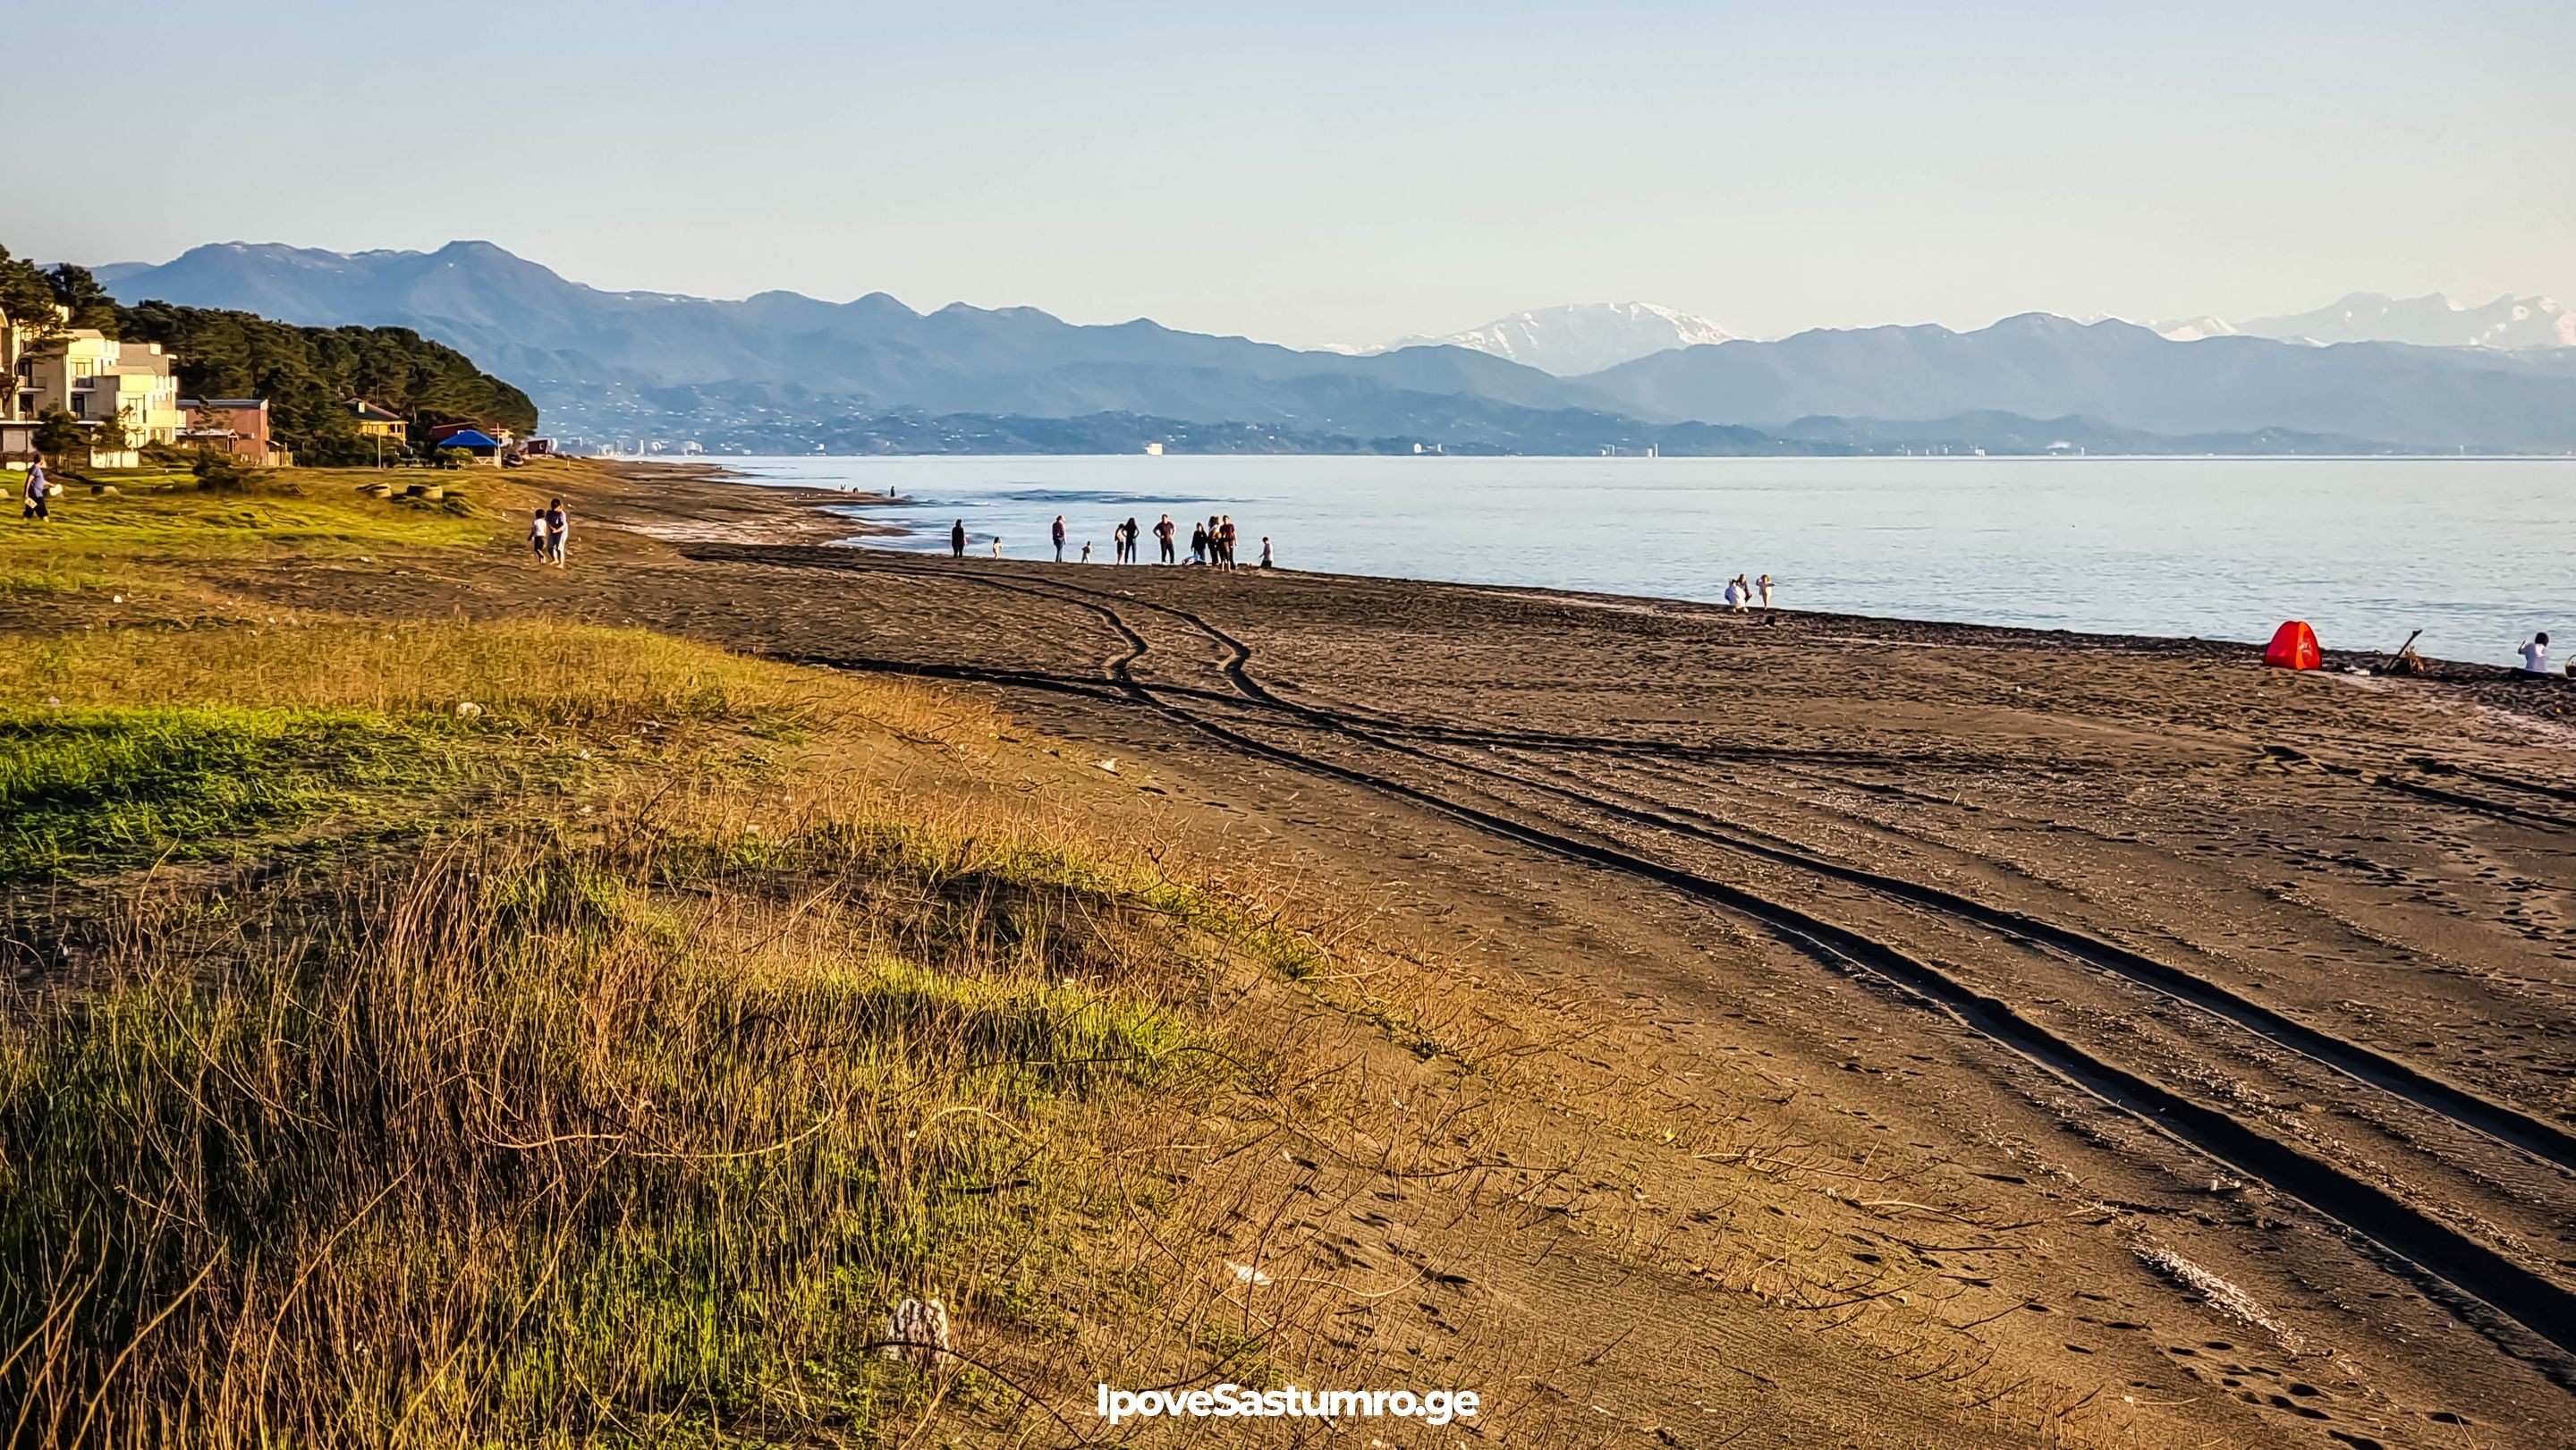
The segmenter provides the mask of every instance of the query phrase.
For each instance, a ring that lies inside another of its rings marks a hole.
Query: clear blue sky
[[[487,238],[592,285],[736,296],[779,287],[837,299],[883,289],[917,306],[1034,304],[1083,322],[1136,317],[1305,344],[1454,330],[1518,308],[1592,299],[1661,301],[1758,333],[1908,320],[1974,326],[2022,309],[2153,317],[2303,311],[2349,291],[2576,294],[2576,5],[2557,3],[1782,4],[906,4],[747,3],[145,4],[117,10],[110,35],[95,10],[0,0],[0,25],[18,65],[0,167],[0,241],[23,257],[158,261],[205,240],[271,240],[348,250]]]

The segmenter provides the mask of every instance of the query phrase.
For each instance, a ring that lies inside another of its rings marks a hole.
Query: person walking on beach
[[[1001,558],[1001,540],[997,534],[991,538],[991,547],[990,556],[995,559]]]
[[[2538,676],[2550,673],[2549,635],[2545,632],[2540,632],[2517,647],[2517,652],[2522,662],[2518,669],[2518,673]]]
[[[1762,608],[1767,612],[1772,607],[1773,577],[1766,573],[1758,581],[1759,599]]]
[[[1052,529],[1052,537],[1055,563],[1060,564],[1064,562],[1064,551],[1067,535],[1067,528],[1064,516],[1059,515],[1054,518]]]
[[[23,498],[22,520],[50,521],[49,503],[50,485],[40,460],[30,464],[26,477]]]
[[[953,523],[950,538],[953,559],[963,560],[967,536],[961,518]]]
[[[1272,547],[1272,542],[1269,536],[1263,536],[1259,567],[1266,570],[1274,567],[1274,561]]]
[[[551,530],[548,525],[546,511],[540,508],[532,511],[529,540],[534,558],[542,564],[550,559]]]
[[[1159,563],[1167,565],[1174,564],[1176,560],[1175,548],[1176,526],[1169,514],[1164,513],[1154,528],[1159,545]]]
[[[1087,565],[1092,561],[1093,545],[1091,541],[1086,540],[1081,546],[1080,555],[1080,562]]]
[[[560,498],[555,498],[551,502],[546,514],[546,523],[548,535],[548,560],[559,568],[565,564],[568,541],[569,521],[568,514]]]

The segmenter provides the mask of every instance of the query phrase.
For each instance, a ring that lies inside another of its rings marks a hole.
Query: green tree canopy
[[[526,433],[537,427],[538,410],[522,391],[477,369],[463,354],[402,327],[297,327],[237,311],[193,308],[151,300],[120,311],[124,338],[159,343],[173,356],[183,392],[192,397],[260,397],[269,399],[272,435],[305,462],[326,465],[372,461],[376,446],[360,434],[346,401],[360,397],[403,416],[417,428],[453,422]]]
[[[0,247],[0,312],[15,326],[41,335],[52,331],[55,297],[50,282],[42,270],[30,263],[13,258],[5,247]]]
[[[119,337],[119,309],[114,299],[87,268],[63,262],[46,274],[54,300],[70,312],[69,327],[95,329],[112,338]]]

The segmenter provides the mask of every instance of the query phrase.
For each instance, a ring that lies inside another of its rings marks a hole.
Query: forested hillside
[[[295,326],[241,311],[182,306],[151,300],[120,307],[84,268],[68,264],[43,270],[0,249],[0,311],[42,335],[54,326],[47,313],[54,304],[71,310],[70,326],[93,328],[122,339],[159,343],[173,358],[183,397],[266,397],[275,438],[306,463],[325,465],[372,461],[376,445],[360,435],[345,400],[358,396],[402,415],[418,428],[453,421],[524,433],[535,430],[539,411],[521,389],[481,371],[462,352],[403,327]]]

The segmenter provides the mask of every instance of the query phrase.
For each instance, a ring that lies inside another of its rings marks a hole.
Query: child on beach
[[[1093,545],[1092,541],[1085,540],[1081,547],[1080,554],[1080,563],[1085,564],[1092,562]]]
[[[1758,580],[1759,599],[1762,607],[1766,612],[1772,607],[1773,577],[1766,573]]]
[[[1259,567],[1263,569],[1270,569],[1274,567],[1272,544],[1270,536],[1263,536]]]
[[[997,559],[1001,558],[1001,541],[998,535],[994,535],[991,541],[990,557]]]
[[[547,521],[547,515],[545,509],[534,509],[532,515],[529,536],[532,552],[539,562],[546,562],[550,557],[550,530]]]

